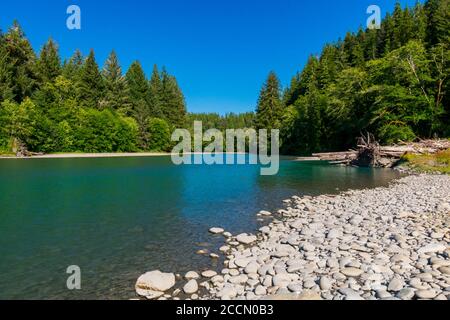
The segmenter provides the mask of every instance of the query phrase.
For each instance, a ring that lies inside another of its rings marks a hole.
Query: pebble
[[[192,279],[186,284],[185,285],[183,288],[184,293],[189,294],[193,294],[197,292],[199,288],[197,281],[194,279]]]
[[[351,277],[357,277],[361,276],[364,272],[363,270],[357,268],[351,267],[347,267],[349,268],[342,268],[340,272],[346,276]]]
[[[347,191],[340,195],[311,197],[293,197],[286,204],[286,209],[276,211],[283,219],[263,219],[266,224],[257,235],[243,233],[235,237],[219,228],[212,228],[210,232],[224,235],[226,243],[219,250],[226,255],[221,276],[211,270],[201,273],[202,277],[210,279],[199,284],[208,291],[201,299],[230,299],[321,300],[376,300],[448,299],[450,295],[450,250],[447,231],[450,191],[450,175],[412,175],[400,179],[387,187]],[[142,296],[154,299],[166,298],[164,294],[165,290],[136,286],[136,292]],[[191,271],[191,276],[184,275],[189,282],[185,285],[187,292],[194,289],[199,277],[197,273]],[[198,294],[198,290],[189,294],[193,299]],[[270,216],[268,212],[259,212],[259,216]]]
[[[210,229],[209,228],[209,232],[213,234],[222,234],[226,231],[222,228],[215,227]]]
[[[208,270],[201,273],[201,275],[205,278],[211,278],[217,275],[217,272],[216,272],[212,270]]]
[[[416,297],[420,299],[432,299],[436,297],[437,295],[437,293],[435,291],[431,290],[419,290],[415,292]]]

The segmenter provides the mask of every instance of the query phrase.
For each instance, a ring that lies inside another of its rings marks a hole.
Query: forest
[[[450,69],[450,0],[428,0],[413,7],[402,7],[398,2],[393,12],[386,14],[379,29],[360,29],[356,32],[349,32],[335,43],[326,44],[320,54],[310,56],[303,70],[295,74],[287,87],[283,88],[275,72],[270,73],[260,92],[255,113],[251,112],[242,114],[188,113],[183,93],[174,76],[155,65],[149,79],[139,61],[134,61],[124,74],[117,56],[113,50],[101,69],[98,64],[93,50],[85,57],[79,50],[69,59],[61,61],[56,42],[51,38],[36,54],[17,21],[6,33],[0,33],[0,153],[10,153],[22,148],[34,152],[50,153],[65,152],[110,152],[169,151],[174,144],[169,140],[174,128],[191,128],[194,120],[203,121],[204,130],[212,128],[221,130],[241,128],[280,129],[282,154],[307,155],[315,152],[344,150],[354,147],[359,136],[370,133],[381,143],[388,144],[425,138],[450,137],[449,73]]]
[[[18,22],[15,22],[8,32],[0,35],[0,152],[6,153],[23,148],[30,151],[46,153],[67,152],[123,152],[146,151],[167,151],[170,146],[170,135],[174,127],[185,127],[187,113],[184,97],[175,77],[169,74],[164,67],[160,72],[156,64],[149,80],[138,60],[133,62],[127,72],[123,74],[117,55],[113,50],[101,70],[97,64],[93,49],[86,58],[80,51],[76,51],[72,57],[62,62],[58,50],[58,45],[50,38],[38,54],[34,52]]]
[[[260,93],[255,124],[256,128],[280,129],[282,152],[286,154],[308,155],[313,152],[345,150],[355,146],[357,137],[369,133],[373,134],[380,143],[389,144],[423,138],[450,137],[449,77],[450,65],[450,0],[428,0],[423,4],[419,2],[412,8],[402,8],[398,2],[393,12],[386,15],[379,29],[360,29],[356,32],[349,32],[335,43],[325,45],[320,55],[311,55],[303,70],[294,75],[289,86],[283,89],[274,71],[270,73]]]

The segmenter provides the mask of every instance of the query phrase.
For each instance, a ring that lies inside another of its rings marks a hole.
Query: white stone
[[[199,279],[200,277],[200,276],[197,272],[193,271],[190,271],[186,273],[184,277],[186,280]]]
[[[222,228],[215,227],[210,229],[209,228],[209,232],[213,234],[221,234],[225,232],[226,231]]]
[[[164,292],[170,289],[174,286],[176,281],[174,273],[163,273],[157,270],[155,271],[147,272],[139,277],[135,285],[136,289],[140,289],[151,290],[155,291]]]
[[[253,235],[243,234],[241,234],[235,237],[238,242],[246,245],[251,244],[257,241],[257,237]]]
[[[187,294],[193,294],[197,292],[199,288],[198,285],[197,281],[195,279],[191,279],[183,288],[183,291]]]
[[[217,275],[217,272],[216,272],[212,270],[208,270],[203,272],[202,273],[201,275],[205,278],[211,278]]]
[[[432,244],[430,244],[423,247],[418,250],[418,254],[431,253],[442,252],[446,250],[446,246],[442,244],[434,243]]]

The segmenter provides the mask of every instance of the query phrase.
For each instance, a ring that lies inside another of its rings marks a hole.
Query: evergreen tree
[[[161,107],[162,113],[165,120],[169,123],[176,128],[184,128],[186,121],[186,116],[187,114],[185,100],[182,92],[178,85],[176,78],[168,74],[165,68],[163,68],[162,73],[162,86]]]
[[[279,129],[281,124],[283,113],[283,107],[280,95],[280,83],[274,71],[270,72],[266,81],[261,90],[257,104],[256,121],[255,125],[257,129],[265,129],[269,130],[274,129]]]
[[[101,102],[104,96],[105,91],[105,87],[103,79],[95,59],[95,55],[92,49],[80,71],[79,78],[77,82],[77,92],[78,100],[81,106],[93,108],[101,108]]]
[[[129,93],[132,110],[132,115],[136,120],[139,128],[138,143],[139,147],[143,149],[148,149],[148,138],[147,126],[148,120],[151,115],[149,104],[149,85],[141,65],[138,61],[134,61],[126,74],[126,79],[128,86]]]
[[[77,82],[79,78],[83,64],[83,60],[84,60],[83,56],[80,50],[76,50],[74,54],[69,60],[65,60],[63,65],[62,68],[62,74],[65,78],[69,79],[74,82]]]
[[[5,74],[1,76],[2,80],[2,86],[6,89],[1,95],[5,97],[11,98],[20,103],[22,101],[27,97],[31,96],[36,86],[35,65],[35,60],[36,60],[34,52],[22,29],[16,20],[13,25],[5,35],[2,47],[3,53],[1,58],[0,56],[0,67],[5,70]]]
[[[162,103],[163,87],[161,77],[157,65],[154,65],[153,71],[151,77],[149,84],[150,113],[153,117],[160,118],[164,117],[162,109]]]
[[[103,76],[105,80],[105,96],[103,102],[104,107],[117,111],[124,115],[131,113],[131,105],[129,95],[129,89],[127,85],[126,80],[122,73],[122,70],[119,63],[116,53],[112,51],[105,64],[103,71]]]
[[[37,75],[39,81],[41,85],[46,83],[54,81],[55,78],[61,74],[61,63],[59,55],[58,50],[57,44],[51,39],[49,39],[42,49],[39,58],[36,63]]]
[[[425,9],[428,17],[427,32],[427,42],[431,47],[439,43],[450,43],[450,0],[427,0],[425,4]]]
[[[417,39],[421,41],[425,41],[426,37],[427,27],[427,18],[425,10],[423,5],[418,1],[415,6],[413,10],[413,31],[412,31],[416,38]]]
[[[0,103],[5,100],[11,100],[14,98],[13,87],[13,83],[11,65],[9,62],[7,52],[5,36],[0,32]]]

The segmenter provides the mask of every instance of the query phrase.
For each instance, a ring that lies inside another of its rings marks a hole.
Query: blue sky
[[[57,0],[18,0],[0,2],[0,28],[6,30],[15,18],[19,20],[34,48],[38,50],[51,35],[58,43],[62,57],[70,57],[77,47],[86,54],[94,47],[98,61],[101,66],[112,48],[117,51],[124,70],[136,59],[140,61],[149,75],[154,64],[165,65],[170,73],[176,76],[185,94],[189,112],[241,112],[254,110],[260,88],[270,70],[274,70],[286,86],[296,71],[301,70],[310,53],[319,53],[323,45],[344,36],[348,30],[357,30],[359,26],[365,25],[367,19],[366,8],[373,3],[381,7],[382,15],[394,8],[395,0],[343,0],[339,1],[323,0],[228,0],[224,1],[212,0]],[[74,3],[81,8],[82,29],[69,31],[66,27],[66,8]],[[416,0],[401,0],[402,5],[413,5]]]

